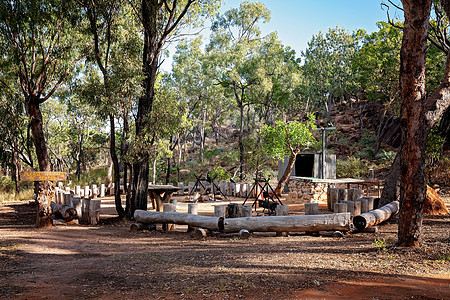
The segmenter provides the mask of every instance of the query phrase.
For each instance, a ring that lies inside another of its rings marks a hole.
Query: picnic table
[[[179,190],[179,187],[174,186],[170,185],[149,185],[148,188],[148,195],[150,198],[152,202],[152,209],[156,209],[156,211],[161,211],[161,209],[163,205],[163,203],[168,203],[170,200],[173,193],[174,192]]]

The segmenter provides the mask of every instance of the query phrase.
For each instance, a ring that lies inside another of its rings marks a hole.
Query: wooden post
[[[356,216],[361,214],[361,201],[356,200],[352,202],[354,202],[354,215],[352,216]]]
[[[92,225],[97,225],[100,219],[101,200],[92,200],[90,201],[89,214],[89,223]]]
[[[225,218],[226,214],[227,205],[215,205],[214,208],[214,216],[221,218],[219,217]]]
[[[368,207],[369,211],[373,210],[374,208],[374,202],[375,198],[374,197],[366,196],[368,197],[363,197],[368,200]]]
[[[240,197],[241,195],[241,183],[235,183],[234,189],[235,195],[235,197]]]
[[[345,203],[335,203],[334,206],[334,213],[342,213],[347,212],[347,204]]]
[[[364,191],[360,189],[348,189],[348,200],[353,201],[354,201],[358,199],[363,197],[364,195]]]
[[[318,215],[319,213],[319,207],[318,203],[305,203],[305,215]]]
[[[92,198],[95,199],[97,198],[98,194],[99,194],[97,185],[95,184],[93,184],[92,187],[91,192],[92,190]]]
[[[198,204],[196,203],[189,203],[188,206],[188,214],[198,215]],[[188,226],[188,230],[186,231],[191,232],[193,231],[193,226],[192,228],[189,224]]]
[[[355,211],[354,201],[344,201],[346,202],[342,202],[347,204],[347,212],[349,212],[351,217],[355,216],[354,215]]]
[[[236,203],[229,203],[227,209],[227,218],[235,218],[239,217],[239,205]]]
[[[64,195],[64,199],[63,204],[67,206],[71,206],[71,196],[70,192],[65,192]]]
[[[275,215],[278,216],[288,216],[289,214],[289,206],[287,205],[277,205],[276,209],[275,210]],[[281,231],[277,231],[276,234],[276,236],[281,237],[286,237],[288,236],[288,232]]]
[[[359,200],[357,201],[361,202],[361,213],[367,213],[369,210],[369,203],[368,199],[364,198],[357,199]]]
[[[89,223],[89,219],[90,205],[90,198],[82,198],[82,221],[88,223]]]
[[[78,184],[76,187],[75,185],[75,195],[78,195],[76,196],[81,197],[81,193],[80,192],[81,188]]]
[[[85,186],[84,189],[84,197],[86,198],[90,196],[90,190],[89,186]]]
[[[184,184],[183,182],[179,182],[178,185],[179,189],[180,188],[178,192],[178,195],[183,196],[184,196]]]
[[[106,192],[106,188],[105,184],[101,184],[100,187],[100,197],[103,198],[105,197]]]
[[[163,203],[163,212],[176,212],[176,204],[170,203]],[[175,228],[174,224],[165,223],[163,224],[162,225],[162,229],[165,231],[173,231]]]
[[[115,184],[113,183],[111,183],[109,189],[109,195],[111,196],[115,195]]]
[[[80,197],[73,197],[72,201],[72,205],[75,210],[76,210],[78,218],[81,218],[82,214],[82,202]]]
[[[247,197],[248,189],[248,185],[249,184],[246,183],[242,184],[241,189],[241,197]]]
[[[241,217],[251,217],[252,215],[252,206],[240,206],[239,211],[240,218]]]
[[[347,189],[343,188],[339,188],[338,191],[338,196],[339,202],[348,201],[348,193]]]
[[[334,208],[334,204],[339,202],[339,189],[337,188],[328,188],[327,191],[327,199],[328,209],[329,211],[333,211]]]
[[[188,185],[188,193],[189,195],[195,192],[194,190],[195,184],[194,182],[189,182]]]

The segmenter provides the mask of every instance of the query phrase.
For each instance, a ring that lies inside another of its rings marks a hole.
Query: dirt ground
[[[425,216],[423,230],[424,244],[419,250],[395,248],[397,225],[394,220],[378,226],[380,232],[348,234],[341,238],[294,234],[284,237],[278,237],[273,233],[257,233],[247,240],[242,240],[232,234],[209,237],[204,240],[193,239],[186,231],[186,226],[178,226],[171,232],[154,231],[130,232],[130,222],[116,220],[112,198],[102,200],[101,222],[100,226],[76,225],[58,225],[44,231],[34,228],[35,216],[34,203],[0,203],[0,299],[236,299],[240,298],[259,299],[450,299],[450,216]],[[222,202],[200,204],[199,214],[211,214],[214,206]],[[303,214],[303,204],[285,203],[290,205],[290,212]],[[188,206],[183,197],[178,197],[177,211],[186,211]],[[244,199],[233,199],[233,202],[242,203]],[[450,197],[445,201],[450,205]]]

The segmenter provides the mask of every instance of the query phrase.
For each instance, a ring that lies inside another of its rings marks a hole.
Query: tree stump
[[[78,218],[81,218],[82,214],[82,202],[80,197],[74,197],[72,200],[72,205],[75,210],[76,210]]]
[[[334,206],[334,213],[342,213],[347,212],[347,204],[345,203],[335,203]]]
[[[361,213],[361,201],[355,200],[357,201],[353,201],[354,203],[354,216],[360,215]]]
[[[276,209],[275,210],[275,215],[278,216],[288,216],[289,214],[289,206],[287,205],[277,205]],[[278,231],[276,232],[276,236],[280,237],[284,237],[288,236],[288,232]]]
[[[369,211],[369,203],[368,199],[364,198],[361,198],[357,200],[361,203],[361,213],[365,213]]]
[[[183,196],[184,196],[184,184],[183,182],[179,182],[178,185],[179,189],[180,188],[178,192],[178,195]]]
[[[226,216],[226,212],[227,206],[225,205],[215,205],[214,208],[214,216],[216,217],[220,217],[225,218]]]
[[[90,190],[89,186],[85,186],[84,189],[84,197],[86,198],[90,196]]]
[[[337,188],[328,188],[327,191],[327,199],[328,209],[329,211],[333,211],[334,208],[334,204],[339,202],[339,189]]]
[[[188,206],[188,214],[198,215],[198,204],[196,203],[189,203]],[[193,226],[192,228],[189,224],[188,226],[188,230],[186,231],[191,232],[193,231]]]
[[[363,197],[364,195],[364,191],[360,189],[348,189],[348,199],[346,200],[354,201]]]
[[[227,209],[227,218],[235,218],[239,217],[239,205],[236,203],[229,203]]]
[[[348,193],[347,189],[343,188],[339,188],[338,191],[338,196],[339,202],[348,201]]]
[[[92,225],[97,225],[100,219],[101,200],[90,200],[89,211],[89,223]]]
[[[251,217],[252,215],[252,206],[240,206],[239,211],[239,216],[242,217]]]
[[[40,182],[35,182],[35,192],[36,198],[35,200],[37,205],[36,228],[46,228],[51,227],[53,223],[52,212],[50,204],[51,200],[54,195],[54,189],[52,181],[44,181]]]
[[[89,219],[90,203],[90,198],[82,198],[82,221],[86,223],[89,223]]]
[[[355,208],[354,201],[344,201],[346,202],[342,202],[347,204],[347,212],[349,212],[351,217],[353,217],[355,214]]]
[[[318,215],[319,213],[319,207],[318,203],[305,203],[305,215]]]
[[[163,203],[163,212],[176,212],[176,205],[172,203]],[[175,224],[163,223],[162,226],[163,231],[173,231],[175,228]]]
[[[79,186],[75,186],[75,195],[78,195],[76,196],[81,197],[81,193],[80,190],[81,192],[81,187]]]

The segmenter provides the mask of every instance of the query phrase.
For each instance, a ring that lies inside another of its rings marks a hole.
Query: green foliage
[[[391,259],[392,257],[392,256],[389,252],[388,246],[390,243],[390,242],[383,238],[376,238],[372,244],[373,245],[377,248],[380,253],[387,254]]]
[[[294,121],[285,123],[281,121],[276,122],[275,126],[271,126],[265,125],[261,130],[261,139],[262,141],[261,146],[264,152],[270,157],[278,159],[284,159],[285,156],[292,154],[295,149],[299,149],[303,146],[305,146],[314,141],[311,131],[316,128],[314,115],[310,115],[308,121],[304,122]]]
[[[107,166],[98,166],[96,167],[88,170],[80,176],[80,180],[78,180],[76,174],[69,174],[69,178],[70,178],[72,182],[72,186],[78,185],[83,186],[94,184],[100,184],[105,183],[105,181],[107,174]]]
[[[376,159],[380,160],[383,162],[387,163],[388,165],[392,165],[393,162],[397,153],[394,151],[390,151],[382,150],[381,152],[377,154]]]
[[[219,181],[223,180],[227,180],[231,178],[231,175],[227,173],[227,172],[223,167],[220,166],[214,167],[210,173],[211,178],[215,178],[215,180]]]
[[[344,160],[338,159],[336,163],[336,174],[338,178],[362,178],[367,172],[367,168],[366,164],[357,157],[351,156]]]
[[[437,164],[442,154],[442,152],[443,146],[445,142],[445,138],[442,137],[436,129],[432,129],[429,134],[426,141],[426,152],[427,158],[426,162],[428,166],[433,166]]]

